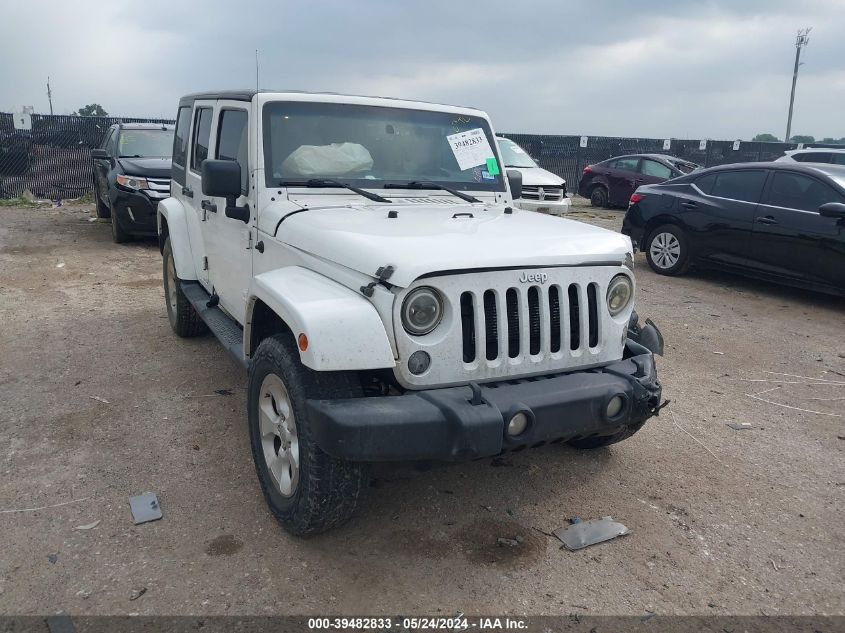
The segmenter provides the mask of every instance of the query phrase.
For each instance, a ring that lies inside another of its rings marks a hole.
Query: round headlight
[[[438,293],[433,288],[423,287],[414,290],[408,294],[403,303],[402,310],[402,320],[404,328],[411,334],[419,336],[431,332],[439,323],[442,317],[443,308],[442,301]]]
[[[607,293],[607,305],[611,316],[616,316],[622,312],[629,304],[633,296],[633,283],[627,275],[620,274],[613,278],[609,285]]]

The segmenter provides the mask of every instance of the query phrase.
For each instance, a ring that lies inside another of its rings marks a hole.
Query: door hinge
[[[208,262],[208,258],[204,256],[203,259],[203,270],[207,271],[209,269]]]

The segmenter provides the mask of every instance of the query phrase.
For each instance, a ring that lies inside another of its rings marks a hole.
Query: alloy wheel
[[[299,480],[300,457],[296,423],[289,394],[282,380],[276,375],[271,373],[266,376],[261,384],[258,408],[261,441],[264,458],[271,477],[279,492],[287,498],[295,493]]]
[[[658,233],[652,240],[649,250],[652,262],[661,269],[670,269],[678,263],[681,255],[681,248],[679,240],[674,234],[667,232]]]

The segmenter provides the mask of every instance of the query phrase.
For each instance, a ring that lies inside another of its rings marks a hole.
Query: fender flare
[[[262,273],[254,277],[250,284],[244,329],[244,355],[248,358],[253,355],[252,342],[253,317],[257,303],[262,302],[288,326],[295,338],[304,333],[309,343],[305,351],[299,350],[302,364],[316,371],[331,371],[394,368],[395,361],[385,327],[376,309],[368,300],[329,278],[299,266],[291,266]]]
[[[157,208],[157,225],[159,237],[163,235],[163,219],[166,220],[167,232],[170,239],[174,262],[178,279],[186,280],[198,280],[194,264],[190,243],[187,220],[187,212],[183,204],[178,200],[171,197],[159,202]]]

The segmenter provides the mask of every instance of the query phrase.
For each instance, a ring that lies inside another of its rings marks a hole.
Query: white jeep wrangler
[[[367,484],[367,463],[388,460],[468,460],[559,441],[581,448],[605,446],[629,437],[659,410],[661,393],[652,353],[662,352],[662,338],[651,322],[640,328],[633,310],[632,246],[628,237],[577,222],[514,209],[521,185],[518,172],[505,174],[487,114],[474,109],[389,99],[289,92],[231,91],[189,95],[180,100],[174,143],[171,196],[157,205],[167,310],[172,328],[180,336],[194,336],[210,329],[249,373],[248,414],[252,450],[259,480],[270,509],[286,529],[299,535],[339,526],[352,515]]]

